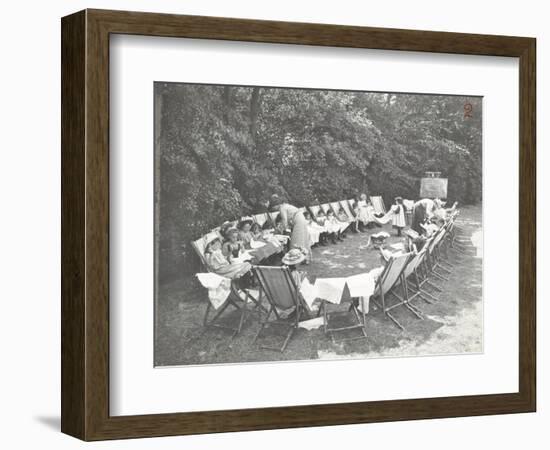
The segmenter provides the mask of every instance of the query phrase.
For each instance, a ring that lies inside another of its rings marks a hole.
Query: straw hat
[[[242,229],[242,227],[246,224],[248,224],[252,225],[254,221],[253,220],[251,217],[242,217],[237,226],[237,228]]]
[[[204,249],[206,250],[210,248],[213,243],[217,241],[221,242],[221,238],[219,234],[217,233],[211,232],[204,237]]]
[[[228,238],[233,234],[238,234],[238,229],[235,227],[229,227],[225,232],[225,236]]]
[[[282,263],[288,266],[291,265],[296,265],[301,263],[307,258],[302,250],[298,248],[293,248],[295,249],[292,249],[284,255],[282,259]]]

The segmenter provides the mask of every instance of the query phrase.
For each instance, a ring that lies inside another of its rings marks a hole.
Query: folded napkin
[[[218,309],[226,300],[230,294],[231,284],[231,280],[214,273],[197,273],[196,275],[203,287],[205,287],[208,291],[208,297],[210,302],[214,309]]]

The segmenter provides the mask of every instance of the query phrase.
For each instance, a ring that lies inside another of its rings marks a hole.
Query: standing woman
[[[290,248],[300,248],[306,250],[306,255],[305,264],[309,263],[311,259],[311,242],[308,228],[308,224],[302,212],[296,207],[285,202],[277,195],[275,194],[271,196],[269,206],[270,210],[279,211],[283,227],[283,229],[291,229],[290,242]]]
[[[423,224],[427,220],[434,216],[435,210],[439,208],[442,202],[438,199],[433,200],[428,198],[425,198],[418,201],[414,204],[413,211],[413,215],[411,227],[413,230],[420,234],[422,234],[424,230],[420,225]]]

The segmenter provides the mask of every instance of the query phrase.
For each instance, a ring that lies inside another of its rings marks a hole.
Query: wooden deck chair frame
[[[350,221],[348,222],[350,226],[355,221],[355,217],[352,215],[351,217],[349,213],[342,206],[340,202],[338,201],[334,201],[336,202],[330,202],[329,204],[331,209],[334,213],[337,218],[339,213],[340,209],[343,209],[345,214],[349,219]]]
[[[370,201],[375,210],[376,215],[377,214],[386,214],[387,212],[382,196],[370,196]]]
[[[439,269],[450,272],[447,268],[443,269],[443,267],[438,260],[438,252],[439,246],[443,241],[447,231],[447,227],[443,226],[434,234],[433,239],[428,248],[426,260],[429,273],[433,275],[437,278],[443,281],[449,281],[449,279],[446,275],[437,270]]]
[[[329,202],[330,203],[325,203],[320,205],[321,211],[322,209],[326,216],[330,210],[331,211],[332,211],[337,219],[337,212],[333,207],[331,203]],[[351,224],[351,222],[349,222],[347,227],[342,230],[341,233],[342,233],[346,232]]]
[[[316,220],[318,212],[321,210],[321,206],[319,205],[312,205],[307,207],[307,210],[310,212],[312,219]]]
[[[347,200],[341,200],[339,203],[340,205],[344,210],[348,216],[349,217],[354,221],[357,219],[355,214],[354,214],[353,210]]]
[[[285,326],[289,328],[281,347],[272,347],[260,345],[260,348],[282,352],[285,350],[291,338],[298,327],[300,319],[305,310],[298,288],[288,268],[287,267],[265,266],[254,266],[253,272],[257,279],[264,295],[268,302],[269,306],[268,313],[261,322],[260,328],[253,341],[254,344],[261,337],[262,333],[267,326]],[[276,273],[281,276],[283,280],[282,289],[286,289],[287,299],[290,298],[293,302],[285,309],[295,308],[294,318],[290,321],[282,321],[277,309],[284,305],[278,302],[278,295],[282,294],[273,285],[268,274],[272,274]],[[272,314],[277,318],[273,321],[269,320]]]
[[[362,310],[360,315],[353,298],[351,298],[350,305],[347,311],[335,311],[329,312],[327,307],[329,302],[325,301],[322,301],[318,312],[318,317],[321,313],[323,314],[324,324],[323,328],[326,335],[330,335],[331,339],[334,344],[339,344],[345,342],[359,339],[363,339],[368,337],[366,329],[366,314],[364,305],[362,305]],[[353,325],[340,327],[330,327],[330,316],[346,314],[349,315],[351,311],[353,313],[353,317],[356,321]],[[336,333],[352,330],[353,329],[361,329],[361,335],[359,336],[348,338],[343,338],[338,340],[334,337]]]
[[[319,205],[322,210],[326,215],[330,209],[331,211],[331,208],[330,203],[324,203]]]
[[[393,315],[391,311],[400,306],[404,306],[417,316],[422,316],[407,302],[403,302],[395,293],[395,289],[398,284],[402,286],[404,291],[402,275],[406,267],[412,256],[411,252],[395,256],[390,257],[383,271],[377,281],[374,294],[371,299],[378,308],[382,310],[383,314],[393,322],[401,330],[405,329],[397,319]],[[398,303],[390,304],[388,301],[391,295],[398,300]],[[388,282],[389,277],[392,281]]]
[[[437,297],[423,287],[424,278],[421,273],[428,247],[426,246],[431,242],[431,238],[420,251],[414,249],[412,258],[411,259],[403,271],[403,280],[407,302],[412,306],[417,308],[413,303],[416,298],[420,298],[430,305],[440,300]]]
[[[249,292],[240,289],[237,285],[235,280],[232,280],[230,286],[230,293],[225,301],[216,311],[213,316],[209,318],[210,314],[214,308],[208,300],[202,323],[205,331],[211,328],[218,328],[233,331],[232,338],[238,335],[241,331],[247,317],[251,312],[247,307],[248,300],[252,301],[257,309],[262,310],[261,297],[258,299],[254,298]],[[232,327],[219,322],[223,314],[230,305],[240,311],[239,323],[236,327]],[[205,241],[204,237],[196,241],[191,241],[191,245],[197,254],[205,270],[210,272],[204,254],[204,249],[201,249],[198,242]],[[244,296],[244,299],[241,295],[241,292]]]

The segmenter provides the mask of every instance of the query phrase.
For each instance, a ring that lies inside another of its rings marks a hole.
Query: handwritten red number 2
[[[468,102],[464,104],[464,118],[472,118],[472,114],[473,108],[472,104]]]

